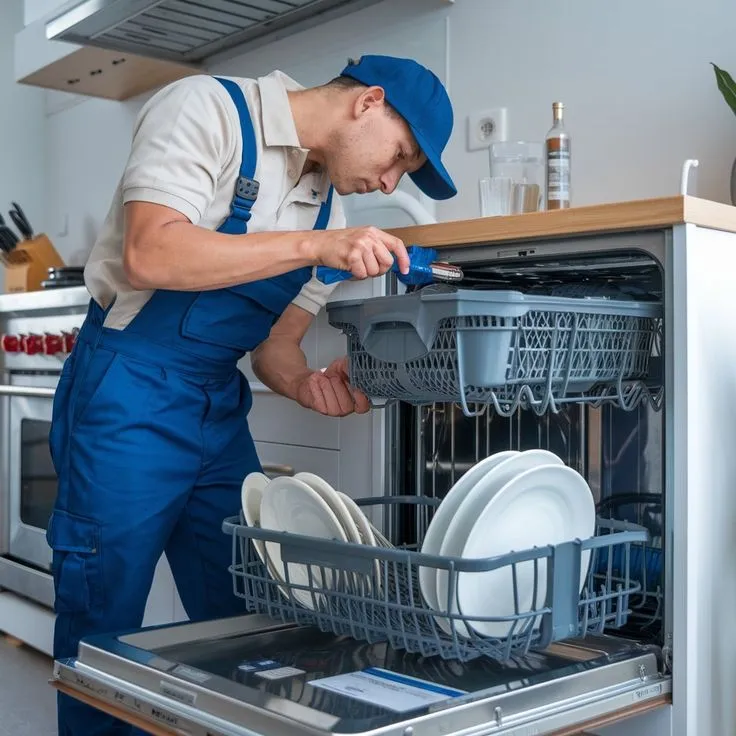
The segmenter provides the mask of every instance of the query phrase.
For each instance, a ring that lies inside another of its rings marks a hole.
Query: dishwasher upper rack
[[[624,564],[613,570],[614,550],[622,550],[618,560],[630,561],[632,546],[646,541],[649,533],[640,526],[608,519],[597,519],[595,538],[520,551],[489,559],[471,559],[425,555],[411,547],[390,549],[321,539],[245,526],[242,516],[225,519],[222,530],[232,536],[232,574],[234,594],[245,600],[248,609],[283,622],[314,626],[328,632],[370,642],[386,641],[395,649],[464,662],[483,655],[502,661],[547,647],[551,642],[623,627],[630,612],[630,598],[641,591],[641,584],[628,573]],[[456,595],[459,575],[479,575],[503,570],[514,589],[514,611],[505,617],[464,616]],[[430,609],[424,602],[418,583],[420,566],[448,572],[448,595],[442,611]],[[276,580],[259,556],[254,542],[277,544],[285,567],[285,578]],[[416,509],[439,506],[439,499],[405,496],[356,500],[360,506],[405,504]],[[533,566],[533,584],[529,606],[521,602],[516,580],[521,565]],[[480,636],[472,627],[473,621],[508,625],[507,634],[499,637]],[[581,593],[581,557],[587,552],[591,553]],[[300,565],[307,574],[302,580],[292,577],[291,564]],[[544,605],[534,605],[544,578]],[[604,549],[608,551],[606,564],[600,565],[597,560]],[[448,633],[437,621],[453,622]]]
[[[443,402],[460,403],[466,416],[477,416],[490,404],[500,416],[510,417],[520,408],[529,409],[538,415],[558,411],[561,404],[572,402],[599,405],[606,401],[629,411],[647,399],[658,410],[662,397],[661,381],[650,375],[650,361],[661,354],[662,308],[659,302],[639,302],[599,297],[572,297],[525,294],[518,291],[473,290],[444,285],[434,285],[407,294],[328,303],[328,320],[347,335],[351,383],[373,399],[400,400],[416,404]],[[473,412],[468,405],[479,404],[482,408]]]

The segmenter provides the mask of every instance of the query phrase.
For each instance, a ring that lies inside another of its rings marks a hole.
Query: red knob
[[[29,335],[27,336],[22,336],[21,343],[22,350],[29,355],[34,355],[43,352],[44,348],[44,340],[42,336],[38,335]]]
[[[0,346],[4,352],[16,353],[21,351],[21,338],[16,335],[3,335],[0,341]]]
[[[43,338],[43,351],[45,355],[54,355],[60,353],[64,350],[64,340],[62,335],[47,334]]]
[[[68,354],[72,352],[76,337],[76,331],[72,333],[62,332],[63,347],[63,351]]]

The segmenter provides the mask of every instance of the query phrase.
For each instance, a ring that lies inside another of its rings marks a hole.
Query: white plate
[[[557,455],[542,449],[531,449],[506,458],[489,470],[465,495],[458,510],[450,521],[439,552],[440,556],[457,557],[462,556],[464,546],[472,529],[488,504],[497,492],[516,476],[533,468],[548,465],[563,465],[562,461]],[[436,588],[437,610],[447,611],[449,572],[441,569],[436,571],[435,582]],[[469,632],[462,622],[437,617],[437,623],[447,634],[452,635],[452,623],[456,624],[457,633],[468,638]]]
[[[344,501],[333,487],[322,478],[312,473],[306,472],[300,472],[295,474],[294,478],[302,481],[308,485],[319,494],[331,509],[342,525],[346,532],[347,540],[352,543],[361,543],[362,541],[359,529]]]
[[[482,559],[578,539],[586,540],[595,534],[595,505],[589,486],[580,474],[567,466],[551,465],[534,468],[518,475],[497,492],[473,526],[462,551],[463,558]],[[459,573],[457,588],[457,601],[464,616],[470,619],[474,616],[493,617],[511,616],[515,613],[512,567],[506,566],[486,573]],[[526,613],[545,604],[546,592],[547,557],[537,560],[537,598],[534,602],[535,561],[527,561],[516,564],[516,573],[519,610]],[[470,620],[470,625],[479,634],[490,637],[504,637],[511,633],[513,623],[508,621],[488,622]],[[584,584],[590,557],[589,550],[582,553],[580,590]],[[542,620],[539,615],[533,624],[536,629]],[[518,634],[520,628],[517,624],[512,630]]]
[[[321,496],[303,481],[292,477],[278,477],[270,482],[261,504],[261,528],[324,539],[329,539],[347,542],[345,531],[337,517]],[[266,553],[276,574],[282,582],[286,582],[286,565],[288,564],[289,581],[293,584],[310,585],[310,568],[313,587],[330,588],[335,572],[330,568],[292,562],[284,563],[281,556],[281,545],[273,542],[266,542]],[[291,589],[294,599],[307,608],[313,608],[316,601],[309,590]],[[289,591],[283,586],[282,591],[289,599]]]
[[[256,528],[260,526],[260,510],[263,493],[271,480],[265,474],[258,472],[254,472],[248,474],[245,478],[241,487],[241,503],[244,517],[247,525]],[[268,561],[263,541],[254,539],[252,541],[257,553],[264,564],[268,567]]]
[[[521,453],[509,450],[496,453],[478,462],[463,474],[447,493],[435,513],[425,535],[421,550],[422,554],[439,555],[442,544],[448,527],[460,506],[465,496],[483,476],[500,463]],[[436,595],[436,568],[428,567],[419,567],[419,578],[420,588],[425,601],[430,608],[435,609],[439,607]]]
[[[337,492],[344,503],[358,529],[363,544],[376,547],[381,546],[376,537],[368,519],[354,500],[342,492]],[[381,586],[381,564],[379,560],[375,560],[374,565],[374,576],[376,590],[380,590]],[[369,591],[373,591],[373,584],[361,575],[356,575],[356,580],[359,586],[361,581],[365,582],[368,585]]]
[[[354,500],[342,492],[337,493],[344,504],[354,523],[358,531],[361,543],[371,546],[377,546],[377,542],[368,519]]]

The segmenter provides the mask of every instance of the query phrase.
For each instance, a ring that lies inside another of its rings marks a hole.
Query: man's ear
[[[356,118],[373,109],[381,107],[385,104],[385,93],[382,87],[378,86],[371,86],[361,91],[355,101],[354,112]]]

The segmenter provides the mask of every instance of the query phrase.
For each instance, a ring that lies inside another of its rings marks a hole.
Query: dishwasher
[[[672,452],[671,426],[673,355],[665,348],[672,335],[673,294],[671,230],[658,229],[625,233],[555,237],[521,243],[484,243],[446,248],[442,256],[465,271],[463,285],[403,289],[391,276],[388,297],[328,305],[330,323],[348,336],[352,379],[368,392],[383,421],[387,463],[383,496],[357,501],[393,546],[383,549],[315,539],[246,526],[242,516],[224,520],[223,533],[232,536],[234,592],[245,600],[242,618],[171,625],[84,639],[76,658],[55,662],[54,678],[60,687],[112,705],[172,733],[229,736],[365,734],[395,736],[575,734],[669,705],[672,691]],[[585,478],[595,499],[595,536],[506,554],[490,560],[422,556],[421,545],[432,516],[453,484],[480,460],[503,450],[547,449]],[[512,588],[522,565],[534,567],[532,605],[514,589],[514,607],[501,634],[482,636],[441,625],[462,616],[448,599],[441,616],[426,607],[416,581],[423,567],[444,571],[453,597],[458,576],[504,571]],[[462,312],[427,319],[410,317],[404,305],[460,292],[482,301],[485,295],[525,300],[529,307],[499,314]],[[282,560],[307,563],[308,580],[276,583],[253,550],[259,543],[279,544]],[[483,379],[499,356],[487,356],[488,343],[474,343],[476,330],[510,332],[513,344],[499,347],[505,381]],[[299,604],[296,591],[307,592],[312,605]]]

